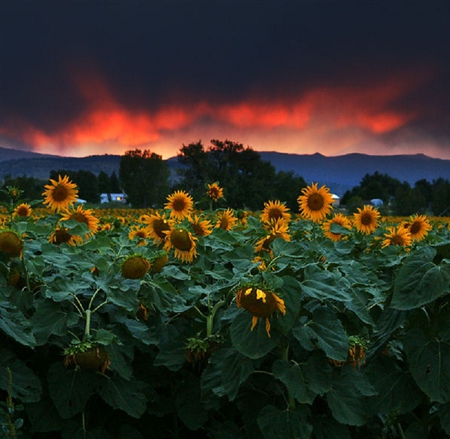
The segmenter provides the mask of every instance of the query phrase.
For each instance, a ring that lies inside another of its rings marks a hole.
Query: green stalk
[[[221,301],[217,302],[209,314],[206,319],[206,333],[207,337],[210,337],[213,333],[213,328],[214,318],[216,313],[221,306],[225,304],[225,301]]]

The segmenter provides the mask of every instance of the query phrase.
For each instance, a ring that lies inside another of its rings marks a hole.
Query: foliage
[[[427,237],[408,248],[381,245],[383,228],[368,236],[336,225],[333,230],[344,238],[335,242],[325,237],[321,225],[296,217],[289,225],[289,240],[279,237],[255,255],[255,244],[268,233],[257,214],[246,213],[236,228],[228,231],[215,227],[210,234],[198,237],[194,262],[182,264],[171,251],[162,270],[149,271],[140,279],[126,279],[121,274],[122,263],[136,253],[154,264],[162,249],[148,238],[130,239],[129,231],[143,225],[142,212],[130,210],[112,214],[114,221],[78,245],[51,245],[48,240],[60,216],[48,212],[29,218],[6,218],[7,226],[21,237],[24,251],[14,258],[0,252],[0,379],[0,425],[26,438],[134,438],[156,437],[260,439],[285,438],[445,438],[450,434],[450,376],[446,366],[450,358],[450,235],[447,223],[436,223]],[[249,310],[237,307],[235,295],[241,289],[255,291],[265,299],[272,291],[284,302],[286,313],[272,313],[268,332],[264,316],[255,323]],[[67,221],[69,233],[85,236],[86,224]],[[102,360],[87,366],[75,356],[92,351],[91,360]],[[214,224],[215,211],[204,213]]]
[[[161,156],[146,150],[142,151],[138,149],[128,151],[122,157],[120,163],[119,177],[122,187],[127,195],[128,202],[134,207],[154,207],[161,206],[164,200],[165,195],[168,191],[168,185],[169,171],[166,163],[163,161]]]

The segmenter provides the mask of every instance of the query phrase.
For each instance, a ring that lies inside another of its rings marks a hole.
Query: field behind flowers
[[[305,203],[321,194],[323,203],[317,210],[312,202],[301,212],[289,212],[280,201],[268,201],[258,213],[214,208],[214,197],[208,210],[196,211],[194,201],[182,191],[169,197],[164,210],[91,210],[69,204],[62,209],[23,207],[19,216],[20,198],[14,193],[3,215],[0,236],[0,420],[3,437],[46,438],[214,438],[219,439],[300,438],[442,438],[450,436],[450,306],[450,232],[447,218],[398,218],[377,216],[376,209],[368,209],[370,224],[358,216],[348,216],[327,204],[326,192],[310,190]]]

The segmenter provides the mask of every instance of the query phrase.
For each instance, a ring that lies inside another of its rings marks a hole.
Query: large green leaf
[[[324,415],[313,417],[313,433],[315,439],[351,439],[348,427],[338,422],[334,418]]]
[[[447,403],[440,406],[438,412],[442,427],[446,433],[446,434],[450,436],[450,402]]]
[[[280,359],[273,364],[273,369],[274,377],[281,380],[286,386],[290,395],[298,401],[302,403],[312,404],[317,395],[322,395],[331,389],[331,367],[328,363],[325,357],[321,352],[317,351],[311,355],[305,363],[288,362]]]
[[[233,345],[240,353],[250,358],[258,358],[262,357],[272,350],[277,345],[281,335],[278,331],[272,329],[269,336],[266,331],[266,323],[264,319],[260,319],[252,331],[251,328],[252,320],[252,316],[248,311],[243,311],[236,316],[230,327],[230,334]]]
[[[305,349],[311,350],[311,347],[315,345],[322,349],[329,358],[341,361],[346,361],[349,345],[348,336],[341,322],[335,313],[325,307],[320,307],[315,310],[311,320],[300,324],[293,328],[293,334]]]
[[[258,418],[258,425],[266,439],[307,439],[311,436],[312,430],[312,426],[307,420],[309,411],[300,405],[293,409],[286,410],[282,410],[269,404],[260,411]]]
[[[108,377],[104,375],[98,392],[105,402],[115,409],[120,409],[124,411],[132,417],[138,418],[146,411],[146,397],[144,392],[146,384],[137,380],[128,381],[119,376]]]
[[[36,347],[36,340],[32,330],[31,324],[24,314],[6,302],[0,302],[0,331],[2,331],[19,343],[25,346],[32,347]]]
[[[65,419],[70,418],[83,410],[89,398],[95,391],[97,382],[96,375],[92,372],[85,372],[78,368],[72,369],[65,368],[61,361],[50,365],[47,376],[49,393],[60,416]]]
[[[414,329],[407,332],[404,336],[404,347],[410,370],[415,381],[422,391],[433,401],[444,403],[450,401],[450,370],[448,366],[450,363],[450,343],[446,341],[442,341],[435,337],[431,338],[427,337],[420,329]]]
[[[46,395],[39,400],[40,401],[24,405],[31,425],[31,431],[43,433],[54,431],[60,431],[65,421],[60,417],[52,400]]]
[[[240,385],[245,382],[248,377],[250,376],[254,369],[251,360],[239,353],[231,349],[223,361],[222,370],[222,385],[230,400],[234,400],[238,393]]]
[[[400,269],[397,274],[394,285],[394,291],[391,303],[391,306],[396,309],[405,310],[416,308],[431,302],[444,293],[450,291],[450,268],[448,264],[438,265],[432,262],[437,250],[431,247],[425,247],[418,250],[410,255]]]
[[[208,412],[203,407],[201,403],[201,392],[198,378],[192,375],[188,380],[184,381],[182,385],[177,389],[176,404],[178,416],[187,427],[191,430],[197,430],[205,423],[208,418]]]
[[[34,402],[39,400],[42,390],[41,382],[34,374],[32,370],[12,352],[6,349],[0,348],[0,389],[7,391],[12,384],[11,395],[13,398],[17,398],[22,402]]]

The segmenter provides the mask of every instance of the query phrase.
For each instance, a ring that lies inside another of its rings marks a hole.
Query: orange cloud
[[[326,146],[326,142],[320,143],[319,139],[339,138],[341,146],[345,149],[345,138],[353,143],[363,141],[365,131],[370,135],[378,135],[400,128],[418,116],[415,111],[406,111],[395,108],[396,101],[430,78],[429,72],[421,72],[414,76],[401,73],[377,80],[367,80],[365,84],[315,87],[297,96],[269,101],[262,96],[243,96],[241,100],[231,103],[213,103],[205,100],[171,103],[152,110],[128,108],[120,102],[108,86],[107,82],[101,75],[90,73],[87,75],[76,75],[75,82],[86,106],[80,115],[52,131],[46,131],[24,121],[16,122],[10,127],[4,125],[1,132],[11,137],[15,137],[33,146],[37,151],[67,155],[87,155],[95,153],[115,153],[122,154],[125,150],[144,147],[168,157],[175,155],[182,144],[168,144],[174,132],[193,133],[202,126],[202,121],[208,118],[210,126],[216,128],[218,134],[210,137],[217,138],[220,132],[253,134],[253,139],[259,139],[276,130],[277,138],[282,139],[283,130],[290,133],[284,139],[308,139],[308,147],[319,151]],[[271,149],[282,151],[290,148],[280,140]],[[184,143],[199,139],[198,135],[192,139],[183,139]],[[252,148],[261,149],[253,141]]]

